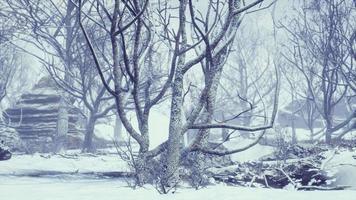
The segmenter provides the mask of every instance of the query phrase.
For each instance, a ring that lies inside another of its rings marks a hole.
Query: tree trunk
[[[68,132],[69,122],[68,112],[67,107],[66,98],[74,102],[73,98],[69,98],[67,94],[63,93],[59,104],[58,117],[56,131],[55,143],[55,147],[54,152],[58,153],[63,150],[64,150],[66,141],[66,136]],[[72,85],[73,81],[69,75],[69,71],[71,67],[72,61],[72,54],[71,48],[73,40],[72,41],[73,36],[72,19],[71,14],[75,7],[73,3],[69,0],[67,2],[66,15],[64,19],[65,27],[66,31],[65,44],[65,55],[63,59],[66,66],[64,78],[68,85]]]
[[[141,187],[142,186],[146,183],[147,183],[149,174],[147,164],[148,164],[146,154],[144,153],[140,153],[136,160],[135,158],[135,164],[134,162],[136,180],[136,184]]]
[[[123,126],[120,118],[118,114],[116,114],[115,121],[114,134],[114,138],[116,143],[119,144],[123,142],[123,135],[122,130]]]
[[[228,141],[229,140],[228,136],[229,132],[229,130],[225,128],[221,129],[221,140],[224,141]],[[225,121],[226,119],[224,113],[222,113],[222,121]]]
[[[162,188],[164,192],[168,191],[170,188],[174,188],[179,182],[179,171],[180,151],[182,134],[182,130],[183,102],[183,82],[184,76],[183,69],[185,62],[185,53],[179,56],[175,72],[175,75],[172,86],[172,92],[170,113],[169,134],[168,140],[167,153],[165,158],[164,173],[161,183],[164,188]],[[185,13],[186,7],[188,1],[184,0],[181,0],[179,7],[179,33],[181,37],[181,42],[180,46],[182,50],[186,48],[187,40],[185,29],[186,17]],[[179,50],[179,47],[175,52],[176,54]]]
[[[168,141],[167,154],[164,167],[165,171],[162,184],[165,187],[175,187],[179,180],[179,176],[178,172],[180,156],[181,137],[182,125],[182,101],[183,79],[183,74],[179,72],[176,76],[172,89],[172,96],[171,109],[169,131],[169,136]]]
[[[296,112],[296,108],[295,103],[296,105],[295,97],[293,89],[293,87],[290,88],[292,92],[291,97],[292,95],[292,114],[291,118],[292,117],[291,121],[292,135],[292,144],[296,144],[297,143],[296,132],[295,123],[295,119],[297,114]]]
[[[332,133],[329,126],[327,124],[327,126],[325,134],[325,140],[326,144],[330,145],[332,140]]]
[[[59,105],[57,123],[56,130],[56,134],[54,144],[55,144],[54,151],[56,153],[57,153],[64,150],[65,149],[66,137],[68,130],[69,125],[68,124],[69,119],[68,115],[67,106],[64,98],[63,96],[60,100]]]
[[[82,152],[89,152],[93,153],[97,150],[96,149],[93,143],[94,130],[95,126],[95,119],[92,118],[94,117],[89,117],[88,121],[86,125],[86,132],[84,140]]]
[[[331,117],[332,115],[330,110],[325,116],[326,116],[325,118],[326,124],[325,139],[325,143],[329,145],[330,145],[332,141],[331,142],[332,138],[332,130],[331,132],[332,126],[332,117]]]

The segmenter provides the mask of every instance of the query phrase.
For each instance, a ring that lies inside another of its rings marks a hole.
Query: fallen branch
[[[320,190],[324,191],[337,190],[342,190],[352,187],[350,186],[339,186],[331,187],[315,186],[299,186],[295,189],[300,190]]]

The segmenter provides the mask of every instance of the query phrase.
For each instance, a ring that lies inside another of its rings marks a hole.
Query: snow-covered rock
[[[356,147],[352,148],[354,149],[339,149],[331,150],[325,153],[326,158],[323,163],[323,167],[329,174],[334,176],[335,180],[334,185],[346,185],[352,187],[350,188],[356,190]]]
[[[24,150],[27,152],[48,152],[52,150],[54,137],[55,137],[58,118],[59,100],[60,102],[61,95],[50,78],[46,77],[39,81],[30,92],[23,94],[15,106],[8,109],[3,113],[5,123],[16,130],[24,144]],[[78,111],[73,105],[68,109],[69,125],[68,135],[70,140],[68,148],[77,148],[81,146],[83,135],[77,127],[78,117]]]
[[[22,149],[23,145],[18,133],[15,129],[7,126],[0,120],[0,141],[2,141],[10,150],[14,151]]]

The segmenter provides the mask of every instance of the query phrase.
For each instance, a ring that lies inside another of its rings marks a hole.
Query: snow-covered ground
[[[123,171],[127,170],[127,165],[116,154],[108,154],[96,156],[89,154],[77,154],[74,152],[67,156],[43,154],[25,155],[16,155],[10,160],[0,162],[0,200],[79,200],[116,200],[121,199],[128,200],[132,199],[157,200],[173,200],[177,199],[188,200],[194,200],[198,199],[211,200],[221,199],[226,200],[283,200],[287,199],[296,200],[312,199],[317,200],[356,200],[356,159],[352,159],[356,151],[346,150],[341,151],[329,151],[327,157],[332,159],[325,161],[325,168],[333,171],[336,175],[340,177],[338,184],[354,186],[348,190],[332,191],[303,191],[253,188],[249,188],[228,186],[224,184],[216,184],[200,190],[195,190],[188,187],[181,187],[173,194],[163,195],[159,194],[153,186],[148,185],[144,188],[140,188],[135,190],[127,186],[127,182],[123,179],[115,178],[100,178],[93,176],[80,176],[81,173]],[[235,160],[249,160],[258,155],[263,155],[272,149],[258,145],[242,154],[236,154]],[[65,173],[57,176],[48,176],[34,177],[33,173],[38,171],[59,172]],[[32,177],[27,175],[32,174]]]
[[[244,151],[231,155],[231,157],[233,161],[242,162],[257,160],[272,153],[276,149],[270,146],[266,146],[258,144],[256,144],[256,145]],[[236,149],[244,147],[252,143],[254,141],[251,139],[246,139],[243,138],[239,139],[235,139],[231,141],[225,143],[224,146],[229,149]]]
[[[269,189],[236,187],[228,186],[221,184],[205,188],[200,190],[196,190],[189,188],[180,188],[173,194],[162,195],[157,192],[153,186],[149,186],[134,190],[125,186],[124,182],[112,180],[80,180],[50,179],[26,178],[1,177],[0,188],[0,199],[3,200],[89,200],[150,200],[195,200],[199,199],[210,200],[234,200],[238,199],[243,200],[304,200],[308,199],[317,200],[353,200],[356,196],[356,191],[296,191]]]
[[[333,183],[336,185],[346,185],[350,186],[350,189],[355,190],[356,190],[356,148],[353,148],[353,150],[331,150],[325,154],[328,157],[324,161],[323,165],[325,170],[337,177],[336,181]],[[356,195],[355,198],[356,200]]]
[[[14,154],[11,160],[0,162],[0,175],[16,175],[31,174],[36,172],[45,171],[52,172],[75,173],[100,172],[111,172],[113,171],[128,172],[128,166],[116,153],[116,149],[105,149],[100,151],[105,153],[103,155],[83,154],[78,150],[73,150],[67,151],[65,155],[39,154],[28,155]],[[232,161],[244,162],[256,160],[273,152],[274,148],[269,146],[265,146],[257,144],[255,146],[237,154],[232,155]],[[226,143],[226,148],[237,148],[245,146],[251,143],[252,140],[245,139],[243,140],[236,140]],[[133,144],[133,149],[139,148]]]
[[[78,155],[74,154],[67,155],[64,157],[60,155],[41,154],[27,155],[18,155],[14,154],[12,159],[5,161],[0,162],[0,175],[18,175],[27,174],[40,171],[48,171],[68,173],[76,173],[97,172],[120,171],[126,171],[128,168],[126,163],[120,159],[119,155],[113,154],[102,155],[82,154]]]

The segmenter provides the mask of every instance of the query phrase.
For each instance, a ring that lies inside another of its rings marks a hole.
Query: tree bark
[[[185,53],[179,56],[172,86],[172,92],[170,114],[169,132],[167,152],[165,160],[164,171],[165,169],[161,184],[163,187],[172,188],[178,184],[179,180],[179,171],[180,151],[182,136],[183,125],[182,121],[183,107],[183,82],[184,76],[183,69],[185,62]],[[178,33],[180,37],[178,37],[176,46],[180,41],[181,37],[181,50],[185,48],[187,41],[185,29],[186,17],[185,12],[187,4],[187,0],[181,0],[179,8],[179,29]],[[180,48],[177,48],[175,53],[177,54]],[[164,193],[166,190],[164,188]]]
[[[292,92],[291,97],[292,95],[292,114],[291,118],[292,117],[291,121],[292,135],[292,144],[296,144],[297,142],[296,134],[295,121],[297,115],[296,110],[297,109],[295,105],[296,104],[295,97],[293,89],[294,88],[290,88]]]
[[[149,176],[148,168],[147,163],[148,165],[146,153],[140,153],[137,159],[135,159],[134,164],[135,169],[136,183],[138,186],[142,186],[146,183],[147,183]]]
[[[91,116],[90,116],[86,125],[86,132],[84,140],[82,152],[87,152],[94,153],[96,150],[95,145],[94,147],[93,141],[95,126],[95,122],[96,120]]]
[[[178,171],[180,156],[180,149],[182,125],[182,118],[181,120],[182,112],[182,106],[183,74],[181,73],[177,73],[174,82],[172,89],[171,115],[170,118],[169,133],[168,144],[167,155],[164,168],[165,168],[165,173],[163,181],[163,185],[169,187],[174,187],[178,182],[179,177],[178,175]]]
[[[70,69],[72,64],[72,53],[71,49],[73,40],[72,16],[72,12],[75,8],[73,3],[69,0],[67,2],[66,15],[64,19],[66,36],[65,39],[65,54],[62,58],[66,66],[64,78],[66,82],[70,85],[72,85],[72,79],[69,74]],[[69,99],[68,95],[63,92],[59,105],[57,125],[56,131],[55,146],[54,152],[57,153],[65,149],[66,137],[69,127],[69,120],[67,107],[66,98]]]
[[[331,144],[332,138],[332,131],[329,129],[331,129],[329,124],[327,123],[326,127],[327,126],[325,133],[325,143],[329,145]]]
[[[69,119],[68,114],[66,103],[64,98],[63,96],[60,100],[59,105],[57,122],[56,133],[54,144],[55,144],[54,151],[56,153],[57,153],[64,150],[65,148],[66,136],[68,132],[68,127],[69,127],[68,123]]]
[[[122,133],[123,134],[122,130],[123,126],[122,123],[118,114],[116,114],[115,120],[114,135],[115,143],[116,141],[118,145],[119,144],[123,142],[123,137]]]

